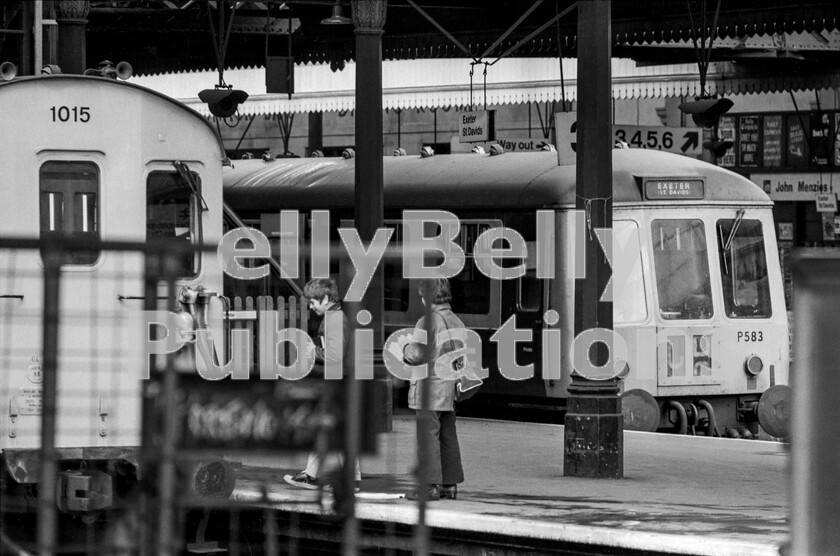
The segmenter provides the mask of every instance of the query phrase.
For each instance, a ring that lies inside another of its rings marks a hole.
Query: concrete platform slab
[[[600,546],[681,554],[736,555],[778,554],[789,537],[788,456],[787,445],[777,442],[678,436],[626,431],[624,441],[624,478],[616,480],[583,479],[563,476],[563,426],[459,418],[458,430],[467,481],[460,486],[458,499],[429,502],[426,520],[433,527],[596,544]],[[392,497],[413,487],[412,469],[416,460],[413,417],[399,416],[394,421],[394,432],[381,435],[379,455],[362,459],[363,482],[361,495],[357,500],[357,515],[361,518],[406,524],[417,523],[417,503]],[[315,492],[296,489],[283,483],[282,475],[303,468],[305,456],[251,457],[244,459],[235,499],[242,501],[262,501],[302,511],[329,513],[329,500]]]

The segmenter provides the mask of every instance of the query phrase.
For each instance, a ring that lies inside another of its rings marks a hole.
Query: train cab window
[[[694,219],[653,220],[651,230],[653,242],[655,272],[660,313],[664,320],[710,319],[713,313],[708,256],[703,221]]]
[[[40,189],[40,234],[42,239],[58,235],[80,239],[96,241],[100,239],[99,220],[99,171],[97,166],[91,162],[71,161],[48,161],[41,166],[39,175]],[[93,265],[99,257],[100,250],[89,249],[64,253],[62,257],[62,264],[85,265]]]
[[[196,246],[200,244],[200,217],[199,200],[190,187],[177,172],[165,171],[154,171],[149,174],[147,181],[147,200],[146,211],[147,231],[146,236],[147,240],[166,240],[178,245]],[[182,276],[188,277],[197,275],[199,271],[199,259],[194,252],[183,254],[182,265]],[[192,173],[194,182],[199,185],[199,177]]]
[[[717,222],[720,265],[726,315],[732,318],[768,318],[772,314],[762,224],[757,220],[748,220],[741,218],[735,219],[722,219]]]
[[[648,315],[647,302],[642,265],[639,230],[637,222],[627,221],[613,221],[615,253],[620,249],[624,253],[632,253],[632,256],[613,256],[615,267],[613,275],[613,310],[615,323],[634,323],[646,321]]]

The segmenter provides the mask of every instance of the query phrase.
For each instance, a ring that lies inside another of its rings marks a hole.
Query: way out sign
[[[486,111],[478,111],[462,112],[458,114],[459,122],[459,142],[464,143],[483,142],[495,140],[494,111],[484,110]]]

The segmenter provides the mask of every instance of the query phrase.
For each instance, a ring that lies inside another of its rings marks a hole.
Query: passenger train
[[[640,149],[615,149],[613,159],[613,224],[615,249],[624,249],[622,256],[614,256],[614,327],[628,348],[621,384],[626,429],[692,431],[716,435],[751,427],[759,416],[772,435],[784,436],[789,378],[788,324],[770,199],[758,186],[731,171],[680,155]],[[489,377],[471,402],[564,408],[573,367],[575,259],[575,235],[592,232],[578,226],[586,221],[575,209],[576,166],[560,166],[555,152],[384,157],[384,226],[394,229],[391,246],[401,247],[405,211],[434,210],[457,217],[460,225],[456,241],[467,256],[462,270],[452,278],[453,309],[482,340],[482,360],[489,368]],[[352,220],[354,203],[354,159],[344,158],[240,160],[224,173],[224,200],[247,223],[271,238],[278,236],[281,211],[296,211],[306,245],[313,238],[313,211],[328,211],[332,237]],[[519,278],[505,280],[491,279],[474,264],[476,240],[489,229],[514,229],[525,241]],[[384,260],[384,322],[386,334],[414,324],[423,312],[415,283],[403,277],[401,260]],[[515,343],[515,365],[535,365],[532,379],[514,380],[499,364],[501,352],[491,336],[513,317],[517,328],[530,330],[533,341]],[[543,346],[545,329],[560,329],[559,376],[546,370],[544,354],[557,346]],[[553,249],[552,268],[538,274],[537,250]],[[273,291],[266,279],[257,290]],[[551,315],[559,315],[559,322],[548,324]],[[229,293],[244,285],[228,284]]]
[[[167,241],[188,251],[180,260],[179,286],[204,287],[207,291],[222,292],[222,271],[215,253],[190,252],[189,245],[217,244],[222,235],[222,164],[226,154],[216,131],[205,119],[179,102],[141,87],[106,77],[54,74],[0,81],[0,102],[3,125],[0,141],[3,204],[0,213],[0,417],[0,497],[4,509],[34,510],[36,487],[42,480],[41,425],[45,409],[43,356],[45,286],[44,282],[45,252],[8,243],[9,238],[33,239],[72,238],[92,247],[63,254],[58,308],[59,325],[54,447],[58,461],[54,502],[63,512],[93,518],[97,512],[122,504],[142,475],[141,427],[144,381],[140,379],[148,362],[141,334],[132,334],[132,317],[145,308],[144,263],[140,251],[111,251],[106,245]]]
[[[114,506],[141,474],[142,369],[147,363],[142,338],[129,335],[131,315],[145,304],[142,255],[96,247],[111,242],[165,241],[198,250],[182,258],[176,286],[202,289],[207,296],[290,295],[311,271],[303,249],[296,287],[277,277],[239,281],[225,275],[218,254],[198,248],[220,243],[227,225],[258,228],[278,250],[281,211],[296,211],[302,242],[311,242],[313,215],[328,210],[331,238],[354,217],[354,158],[287,159],[228,161],[216,130],[201,116],[176,101],[139,86],[105,77],[57,74],[0,81],[2,190],[4,198],[0,228],[0,437],[2,496],[5,507],[16,499],[7,495],[40,482],[41,417],[44,410],[42,356],[44,288],[42,251],[14,249],[3,239],[69,237],[89,241],[90,249],[63,254],[59,311],[60,322],[55,444],[58,460],[56,503],[63,511],[85,515]],[[788,328],[770,199],[751,182],[729,171],[682,156],[642,150],[614,150],[613,226],[616,246],[639,246],[628,256],[616,257],[615,328],[628,346],[621,381],[626,428],[684,430],[697,424],[712,435],[765,414],[778,422],[789,377]],[[394,245],[402,243],[403,210],[444,210],[461,220],[457,239],[469,260],[480,234],[502,227],[518,231],[527,246],[522,275],[510,280],[491,279],[470,263],[452,278],[453,308],[480,337],[490,375],[471,403],[565,404],[571,378],[575,279],[571,254],[580,222],[575,212],[575,166],[558,166],[555,152],[384,157],[385,225],[393,229]],[[413,326],[422,311],[414,280],[404,278],[398,260],[384,261],[384,322],[387,333]],[[517,327],[533,331],[533,342],[516,342],[514,355],[517,365],[535,364],[534,378],[511,381],[496,364],[500,354],[490,336],[513,317]],[[550,278],[538,278],[536,248],[551,236]],[[542,367],[543,351],[560,354],[556,377]],[[560,330],[560,346],[542,346],[545,330]],[[230,312],[213,312],[210,327],[220,332]],[[217,331],[217,353],[225,350],[224,334]],[[21,504],[32,506],[31,496],[22,496]],[[550,227],[538,227],[538,213]]]

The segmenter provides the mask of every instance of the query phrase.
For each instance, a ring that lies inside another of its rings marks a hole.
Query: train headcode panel
[[[644,184],[645,198],[648,200],[702,200],[705,196],[705,184],[704,180],[695,178],[657,178],[653,179],[645,179]]]

